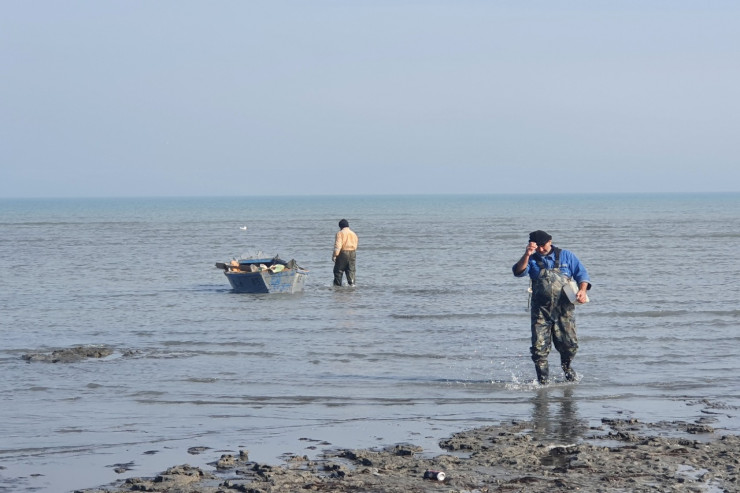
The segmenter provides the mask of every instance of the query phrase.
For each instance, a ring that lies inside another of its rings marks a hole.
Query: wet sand
[[[578,443],[553,443],[538,440],[537,423],[529,421],[507,422],[457,433],[439,443],[445,453],[432,457],[424,454],[421,448],[412,444],[400,444],[377,450],[327,450],[316,459],[288,454],[282,464],[264,464],[250,461],[246,449],[215,456],[208,470],[187,465],[174,466],[153,478],[129,478],[108,486],[79,490],[75,493],[118,493],[126,491],[185,493],[218,493],[236,492],[259,493],[312,491],[327,492],[435,492],[456,493],[577,491],[592,492],[724,492],[739,491],[740,437],[713,429],[710,418],[689,422],[680,421],[651,423],[633,419],[615,419],[604,417],[600,425],[586,429]],[[445,478],[441,481],[424,477],[428,470],[445,472]]]

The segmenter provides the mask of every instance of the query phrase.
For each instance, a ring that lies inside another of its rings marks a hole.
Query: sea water
[[[512,420],[534,420],[540,439],[570,444],[584,437],[604,417],[710,422],[720,432],[740,432],[740,316],[740,263],[725,254],[736,249],[740,235],[740,194],[644,195],[375,196],[0,200],[0,491],[58,492],[101,485],[127,476],[151,476],[171,465],[186,463],[206,467],[223,453],[247,449],[252,459],[277,464],[286,453],[314,455],[327,448],[379,447],[405,442],[421,445],[428,454],[442,453],[436,443],[455,431]],[[576,308],[580,348],[573,365],[580,379],[574,385],[563,381],[555,350],[550,357],[553,382],[545,387],[536,386],[530,347],[527,279],[512,277],[511,267],[523,254],[530,230],[548,230],[557,246],[572,250],[588,268],[593,284],[589,303]],[[235,294],[215,263],[261,252],[296,261],[310,272],[304,292],[298,295]],[[347,218],[359,239],[356,288],[332,287],[332,240],[340,218]],[[68,363],[28,362],[22,356],[87,345],[111,347],[111,356]],[[204,447],[198,456],[187,452],[190,447]]]

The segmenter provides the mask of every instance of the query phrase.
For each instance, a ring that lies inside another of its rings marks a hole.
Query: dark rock
[[[69,363],[75,362],[91,358],[101,358],[109,356],[113,353],[112,349],[102,346],[76,346],[78,347],[56,350],[49,353],[28,353],[21,356],[22,359],[29,362]]]

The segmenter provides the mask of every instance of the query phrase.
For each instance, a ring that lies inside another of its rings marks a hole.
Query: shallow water
[[[0,200],[0,317],[2,329],[0,400],[0,491],[64,491],[107,483],[121,477],[151,475],[175,463],[202,465],[217,459],[223,450],[247,449],[254,460],[274,461],[284,453],[316,454],[324,447],[364,447],[413,442],[436,454],[438,440],[464,428],[515,419],[535,420],[542,439],[573,443],[603,417],[636,417],[642,420],[709,419],[717,429],[739,432],[740,390],[734,377],[740,371],[738,262],[718,262],[718,253],[736,244],[740,229],[740,194],[725,195],[486,196],[25,200]],[[594,286],[590,303],[577,309],[580,349],[574,365],[579,375],[578,384],[564,384],[551,354],[555,382],[543,389],[532,383],[534,372],[528,349],[527,281],[511,276],[511,265],[520,257],[532,229],[546,229],[559,247],[573,250],[588,267]],[[258,250],[296,260],[311,271],[303,295],[235,295],[215,263]],[[346,216],[359,237],[357,288],[332,288],[330,256],[336,222]],[[107,345],[115,350],[108,358],[61,364],[23,361],[20,356],[79,345]],[[132,462],[129,473],[115,474],[113,465]],[[195,456],[186,451],[195,445],[212,448]]]

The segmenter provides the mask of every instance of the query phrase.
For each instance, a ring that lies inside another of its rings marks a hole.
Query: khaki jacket
[[[341,251],[353,251],[357,249],[358,245],[358,237],[349,227],[345,227],[336,233],[333,256],[338,256]]]

